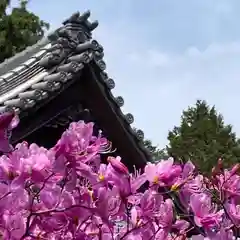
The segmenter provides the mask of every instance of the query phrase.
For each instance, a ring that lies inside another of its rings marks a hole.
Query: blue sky
[[[92,14],[90,19],[99,21],[99,26],[93,35],[104,47],[108,73],[115,79],[116,87],[113,94],[123,96],[125,100],[124,111],[133,113],[135,118],[135,126],[144,130],[145,136],[161,147],[165,147],[168,130],[179,124],[182,110],[195,103],[196,99],[205,99],[211,105],[215,104],[218,110],[224,115],[226,123],[232,124],[240,137],[240,115],[237,109],[240,102],[240,17],[239,13],[240,7],[240,0],[143,0],[65,0],[49,0],[45,1],[31,0],[29,6],[32,11],[51,24],[52,28],[60,26],[61,22],[74,12],[90,9]]]

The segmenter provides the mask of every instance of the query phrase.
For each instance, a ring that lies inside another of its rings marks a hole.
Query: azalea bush
[[[93,137],[93,123],[75,122],[70,125],[53,148],[49,149],[25,142],[19,143],[13,148],[9,143],[9,134],[13,128],[17,126],[18,119],[12,112],[0,116],[0,150],[5,153],[0,157],[0,239],[39,239],[66,240],[70,239],[83,240],[108,240],[112,239],[129,240],[183,240],[194,234],[193,239],[229,240],[239,235],[238,230],[240,222],[240,177],[237,173],[240,166],[236,165],[230,170],[223,170],[221,160],[213,170],[211,175],[208,179],[198,172],[190,161],[183,165],[174,162],[172,158],[155,163],[147,163],[144,170],[130,173],[128,169],[121,161],[121,157],[108,157],[107,162],[103,164],[100,159],[101,154],[110,150],[108,141],[100,134]]]

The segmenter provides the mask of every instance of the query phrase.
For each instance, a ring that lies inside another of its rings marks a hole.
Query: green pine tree
[[[185,162],[190,159],[204,172],[209,172],[221,157],[224,161],[224,165],[227,167],[234,163],[238,162],[240,159],[240,146],[235,134],[232,131],[232,126],[224,123],[222,115],[217,113],[215,107],[209,107],[205,101],[197,100],[195,107],[189,107],[185,112],[184,110],[181,119],[181,123],[179,127],[175,126],[173,130],[169,132],[168,136],[169,144],[167,151],[169,155],[174,157],[174,158]]]

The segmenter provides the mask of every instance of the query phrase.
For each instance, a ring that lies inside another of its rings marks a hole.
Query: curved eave
[[[127,161],[128,161],[135,165],[139,168],[143,168],[149,160],[150,158],[149,152],[147,150],[142,144],[142,142],[137,139],[131,127],[131,125],[126,122],[124,116],[121,112],[120,108],[117,107],[113,99],[109,97],[108,91],[102,82],[100,72],[98,67],[93,62],[89,67],[92,77],[94,81],[94,86],[92,86],[96,91],[98,88],[101,93],[102,99],[101,103],[107,102],[108,108],[104,108],[104,111],[97,118],[103,118],[105,114],[105,122],[109,121],[109,126],[113,121],[117,121],[119,126],[118,131],[114,131],[112,128],[111,136],[112,140],[115,144],[120,151],[123,145],[129,146],[129,156],[134,156],[134,159],[130,157]],[[120,139],[125,139],[125,142],[119,142]],[[109,116],[115,116],[115,119],[107,117]],[[105,130],[109,133],[109,128]],[[97,91],[94,92],[97,94]]]
[[[121,109],[116,103],[114,97],[107,87],[103,80],[101,76],[101,72],[96,64],[93,62],[90,67],[93,77],[95,80],[95,84],[97,85],[101,92],[103,97],[108,103],[109,107],[116,117],[117,120],[122,129],[123,134],[129,139],[129,143],[132,147],[134,151],[138,151],[139,156],[137,166],[141,162],[140,166],[144,166],[151,157],[149,152],[145,147],[143,144],[143,139],[139,140],[136,135],[136,134],[130,124],[126,122],[125,116],[121,110]],[[117,132],[116,135],[117,137]],[[128,143],[123,143],[126,144]]]

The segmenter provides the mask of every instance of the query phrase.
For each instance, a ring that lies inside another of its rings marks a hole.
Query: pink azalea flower
[[[172,165],[175,163],[174,162],[173,158],[169,158],[168,160],[162,160],[156,164],[152,163],[147,163],[147,165],[145,167],[145,171],[146,177],[149,182],[153,184],[158,184],[162,186],[164,186],[170,184],[180,175],[182,170],[180,166]]]
[[[10,135],[12,130],[17,126],[19,122],[19,118],[12,112],[6,112],[8,113],[1,114],[0,117],[0,151],[4,153],[7,153],[12,151],[13,149],[9,142]]]
[[[212,205],[210,196],[206,194],[202,193],[198,194],[192,194],[190,198],[190,205],[192,210],[194,214],[194,219],[197,226],[206,228],[207,229],[211,229],[211,228],[220,226],[220,224],[222,220],[223,211],[219,211],[217,212],[216,208]]]

